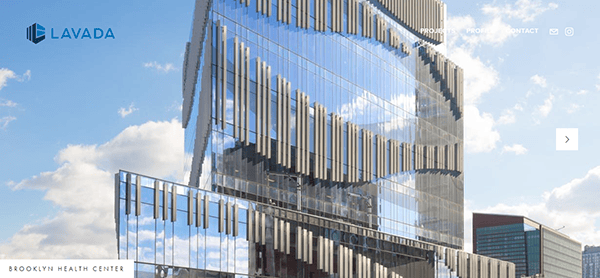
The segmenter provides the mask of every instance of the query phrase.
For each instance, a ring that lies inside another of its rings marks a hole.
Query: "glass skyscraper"
[[[116,175],[116,215],[120,259],[135,259],[138,277],[168,275],[175,277],[335,277],[344,278],[455,277],[514,278],[514,264],[460,251],[463,246],[463,70],[443,56],[445,5],[439,0],[255,0],[205,0],[196,2],[190,40],[186,45],[183,75],[183,125],[185,129],[186,185],[177,184],[123,171]]]
[[[582,270],[583,278],[591,278],[600,277],[600,246],[589,246],[585,245],[582,257]]]
[[[477,254],[515,263],[516,277],[529,276],[540,274],[547,278],[558,278],[581,277],[581,244],[565,235],[531,220],[525,217],[517,216],[473,213],[473,251]]]

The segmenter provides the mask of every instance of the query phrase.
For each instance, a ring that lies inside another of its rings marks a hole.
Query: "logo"
[[[104,29],[102,28],[80,28],[65,28],[61,33],[57,32],[55,36],[54,28],[50,28],[50,39],[54,40],[57,39],[95,39],[93,40],[102,39],[106,39],[110,38],[115,39],[115,36],[111,28]],[[42,41],[46,38],[45,33],[46,28],[39,24],[35,23],[27,28],[27,39],[35,44],[37,44]]]
[[[549,34],[552,35],[558,35],[559,33],[559,29],[557,28],[550,28],[549,30]]]
[[[34,24],[28,27],[27,30],[27,39],[35,44],[37,44],[45,39],[45,29],[42,25],[35,23]]]
[[[568,36],[573,36],[574,34],[574,28],[572,27],[569,27],[565,28],[565,35]]]

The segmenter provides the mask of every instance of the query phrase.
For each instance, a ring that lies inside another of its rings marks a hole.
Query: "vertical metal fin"
[[[171,213],[171,222],[175,222],[177,219],[177,187],[176,185],[172,185],[171,190],[171,195],[172,199],[171,204],[172,202]]]
[[[193,225],[193,223],[194,217],[193,219],[194,211],[194,204],[193,199],[194,201],[193,191],[188,189],[188,201],[187,205],[188,213],[187,225],[189,226]]]
[[[302,131],[303,133],[302,124],[302,109],[299,107],[302,107],[302,101],[300,89],[296,89],[296,154],[295,158],[296,172],[302,173],[302,167],[301,167],[303,151],[302,150],[303,146],[301,140],[302,142]]]
[[[344,247],[340,244],[338,247],[338,268],[337,266],[339,277],[341,278],[345,278],[344,271],[344,251]]]
[[[308,262],[308,240],[308,232],[306,229],[302,229],[302,247],[303,253],[302,258],[304,262]]]
[[[249,47],[246,47],[245,54],[245,66],[246,70],[245,71],[246,75],[245,76],[245,89],[246,87],[245,94],[245,102],[246,100],[245,107],[245,145],[248,146],[250,142],[249,137],[249,132],[250,128],[249,124],[250,104],[250,52]],[[250,0],[246,0],[248,4]]]
[[[270,136],[271,128],[271,121],[272,115],[271,106],[271,92],[272,88],[271,83],[271,68],[269,65],[266,69],[266,82],[267,86],[266,95],[267,93],[266,102],[266,122],[265,137],[266,153],[267,159],[271,159],[271,134]]]
[[[218,232],[221,233],[224,231],[224,225],[225,219],[224,221],[225,215],[225,207],[224,200],[222,199],[220,199],[218,203],[219,210],[218,211]]]
[[[227,26],[222,26],[222,55],[222,82],[221,101],[222,99],[221,120],[222,128],[224,131],[226,124],[226,113],[227,79]]]
[[[158,219],[159,217],[159,208],[160,198],[159,200],[160,192],[160,187],[159,182],[160,181],[156,180],[154,182],[154,193],[153,212],[153,219]]]
[[[262,8],[262,13],[264,14],[268,14],[268,6],[271,4],[269,0],[263,0],[262,3],[263,7]]]
[[[246,121],[246,113],[247,109],[246,102],[246,89],[247,91],[246,82],[246,76],[247,78],[246,69],[246,55],[245,55],[247,47],[245,47],[242,41],[240,45],[240,51],[239,49],[240,55],[239,62],[240,66],[239,70],[240,74],[239,83],[240,83],[239,104],[239,120],[240,118],[239,124],[240,142],[244,144],[247,140],[246,133],[247,128]]]
[[[268,89],[268,80],[269,78],[266,73],[267,72],[266,67],[266,63],[264,60],[262,63],[262,79],[263,77],[262,84],[263,84],[262,91],[262,100],[261,98],[262,103],[261,108],[262,108],[261,113],[262,113],[261,120],[261,135],[262,133],[261,140],[262,140],[261,145],[262,149],[261,150],[261,154],[266,157],[267,153],[267,135],[269,131],[267,125],[268,112],[267,105],[267,99],[268,99],[267,95],[269,94]]]
[[[356,275],[357,273],[356,278],[364,278],[363,275],[363,258],[361,254],[357,254],[356,267],[357,268]]]
[[[297,0],[296,19],[296,27],[303,27],[303,6],[302,1],[304,0]]]
[[[279,248],[279,239],[280,235],[279,226],[279,221],[277,218],[273,217],[273,244],[274,250],[278,250]]]
[[[209,227],[209,196],[210,195],[206,194],[204,196],[204,224],[203,228],[206,229],[210,228]]]
[[[313,105],[314,111],[314,150],[315,157],[314,162],[314,168],[313,177],[316,178],[320,178],[320,173],[319,169],[320,165],[320,146],[319,139],[320,131],[319,133],[320,128],[319,113],[320,109],[319,108],[318,103],[315,102]],[[318,6],[319,5],[314,6],[317,8]]]
[[[261,213],[261,235],[260,239],[261,245],[266,245],[266,215],[265,213]]]
[[[317,243],[318,247],[317,252],[317,269],[322,270],[324,269],[324,261],[323,242],[323,238],[320,234],[317,239]]]
[[[335,182],[336,180],[337,182],[337,173],[336,169],[337,163],[337,157],[336,153],[337,149],[336,144],[337,135],[336,128],[336,117],[334,113],[332,113],[331,115],[330,113],[330,118],[331,124],[330,129],[331,139],[330,137],[331,153],[331,180]],[[336,9],[332,9],[333,12]]]
[[[234,204],[233,209],[233,217],[232,221],[233,229],[233,236],[238,236],[239,232],[239,206],[238,204]]]
[[[323,106],[321,106],[321,140],[320,138],[321,146],[321,160],[322,158],[321,165],[321,171],[322,179],[327,179],[327,152],[328,154],[327,145],[327,139],[328,141],[327,134],[327,108]]]
[[[216,34],[217,38],[216,47],[216,64],[217,62],[216,79],[217,79],[216,83],[217,90],[215,94],[215,125],[218,125],[220,122],[220,87],[222,86],[221,77],[222,72],[220,71],[221,67],[222,59],[220,58],[222,47],[221,42],[221,38],[222,34],[221,31],[220,20],[217,20],[216,25],[216,30],[217,28]]]
[[[334,242],[331,240],[329,240],[329,257],[328,255],[329,260],[329,264],[330,268],[329,269],[329,273],[332,274],[334,273],[334,267],[333,269],[334,261]]]
[[[296,229],[296,259],[301,261],[303,253],[302,250],[302,228],[299,226],[297,226]]]
[[[169,201],[168,203],[169,197],[169,192],[168,185],[165,181],[163,184],[163,220],[165,221],[169,219],[168,215]]]
[[[126,175],[126,195],[125,193],[126,205],[125,209],[126,215],[132,214],[131,213],[131,175],[132,174],[128,173]]]
[[[261,65],[261,61],[260,57],[256,57],[256,80],[257,84],[256,91],[256,101],[255,120],[256,142],[256,152],[261,154],[262,146],[261,116],[262,112],[261,113],[262,93],[262,86]]]
[[[137,175],[139,176],[136,176],[136,193],[135,208],[136,206],[135,216],[137,216],[141,215],[141,176]]]
[[[285,222],[285,251],[288,256],[290,253],[290,224],[289,222]]]
[[[348,273],[347,277],[351,278],[353,277],[352,273],[353,269],[353,251],[352,249],[348,249],[348,261],[347,259],[348,265],[348,269],[347,273]]]
[[[201,194],[199,190],[196,195],[196,222],[195,227],[200,227],[202,219],[201,218],[202,213]]]
[[[291,139],[290,141],[291,135],[291,127],[288,126],[291,122],[291,82],[287,82],[287,98],[286,105],[287,103],[286,111],[287,109],[286,126],[286,133],[287,131],[286,137],[287,149],[286,151],[287,163],[286,165],[288,169],[291,167]]]
[[[231,234],[232,232],[232,206],[231,202],[227,202],[226,206],[225,215],[225,233],[227,234]]]
[[[276,79],[277,93],[276,105],[277,109],[276,108],[277,118],[276,116],[277,124],[276,122],[277,127],[276,150],[277,148],[276,163],[282,165],[282,154],[283,126],[282,95],[282,86],[283,81],[281,80],[281,76],[278,74]]]
[[[234,58],[233,65],[234,80],[233,101],[233,138],[238,138],[238,99],[240,83],[239,80],[239,66],[240,68],[239,55],[240,50],[239,47],[238,38],[237,35],[234,39],[234,49],[233,54]]]
[[[312,231],[308,231],[308,245],[307,243],[308,249],[308,263],[313,264],[314,264],[313,255],[313,233]]]
[[[286,234],[285,221],[281,219],[279,221],[280,236],[279,241],[280,239],[280,244],[281,252],[286,252],[287,255],[287,251],[285,250],[288,250],[285,244],[286,242]]]
[[[249,243],[253,243],[254,241],[254,230],[253,225],[256,225],[253,220],[253,216],[254,214],[253,209],[251,205],[249,205],[247,212],[247,236],[247,240]]]
[[[257,206],[257,210],[254,211],[254,241],[255,243],[259,243],[260,241],[260,229],[261,225],[260,220],[260,211],[259,213],[258,208]]]

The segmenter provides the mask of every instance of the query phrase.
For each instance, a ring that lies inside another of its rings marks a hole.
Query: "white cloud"
[[[495,122],[491,114],[487,113],[481,113],[477,107],[473,105],[465,106],[465,143],[467,152],[472,153],[489,152],[496,148],[496,144],[500,141],[500,135],[498,131],[494,129]]]
[[[471,15],[448,18],[447,28],[454,31],[448,33],[447,45],[449,58],[464,69],[465,75],[465,97],[464,101],[465,109],[465,143],[467,152],[473,153],[482,152],[488,152],[496,148],[496,144],[500,141],[500,135],[495,125],[515,123],[516,119],[513,111],[523,111],[523,105],[517,104],[514,108],[505,110],[496,122],[492,115],[480,110],[477,106],[485,94],[497,87],[500,81],[500,76],[491,63],[482,61],[476,53],[480,48],[490,45],[495,48],[516,35],[511,31],[512,27],[505,19],[517,18],[525,22],[532,21],[546,11],[557,8],[557,4],[542,5],[541,1],[519,0],[512,4],[502,6],[491,4],[484,5],[482,11],[487,17],[479,25]],[[541,115],[547,115],[551,109],[553,99],[549,99],[550,104],[540,108]],[[484,28],[489,32],[477,33],[467,31],[474,28]]]
[[[576,112],[584,106],[582,105],[574,104],[574,103],[570,105],[567,109],[567,113],[571,114],[575,112]]]
[[[449,33],[448,44],[448,55],[451,60],[464,69],[465,94],[464,98],[465,124],[465,139],[466,151],[470,153],[488,152],[496,148],[496,144],[500,141],[500,133],[495,129],[496,122],[491,114],[480,111],[477,105],[485,94],[488,93],[499,84],[500,79],[499,74],[491,64],[483,62],[475,53],[475,49],[481,45],[483,39],[480,34],[469,35],[464,31],[469,28],[474,28],[476,24],[472,17],[468,16],[462,17],[449,17],[448,24],[449,28],[458,31],[455,33]],[[504,118],[501,123],[509,122],[510,118]],[[492,22],[488,24],[500,24]]]
[[[6,128],[10,122],[16,120],[16,117],[10,116],[6,116],[1,118],[0,119],[0,129],[6,129]]]
[[[526,154],[528,150],[522,145],[520,144],[512,144],[514,145],[510,146],[505,145],[503,148],[502,153],[512,152],[513,153],[516,155],[521,155]]]
[[[523,105],[527,102],[523,100],[521,100],[512,107],[503,110],[500,116],[496,122],[497,125],[505,125],[512,124],[516,122],[516,112],[522,112],[524,109]]]
[[[131,103],[129,107],[126,109],[122,107],[118,110],[119,115],[123,118],[124,118],[130,114],[134,112],[140,110],[134,106],[134,103]]]
[[[400,95],[393,96],[390,102],[394,105],[410,113],[414,113],[416,105],[416,101],[414,97],[410,97],[404,94],[398,94]],[[384,132],[388,133],[395,130],[400,130],[407,126],[409,122],[405,118],[401,116],[394,115],[388,111],[386,113],[386,117],[389,117],[390,120],[384,125]]]
[[[463,47],[451,49],[449,58],[464,69],[465,105],[478,103],[483,95],[498,85],[499,81],[499,73],[494,69],[492,65],[485,64],[469,50]]]
[[[548,116],[552,109],[553,108],[554,96],[553,94],[549,94],[548,98],[545,99],[543,104],[539,105],[534,112],[534,116],[538,116],[533,119],[539,124],[540,122],[540,118],[544,118]]]
[[[31,71],[29,70],[27,70],[23,75],[18,77],[17,79],[20,83],[21,82],[27,81],[31,79]]]
[[[500,117],[497,122],[498,125],[502,125],[511,124],[516,122],[516,118],[514,113],[513,110],[509,109],[505,109]]]
[[[175,101],[167,108],[167,111],[174,111],[181,112],[183,107],[181,102]]]
[[[9,78],[10,79],[16,78],[16,74],[11,70],[4,68],[0,68],[0,90],[5,86]]]
[[[503,44],[508,39],[517,35],[513,33],[511,25],[503,21],[503,18],[498,16],[490,17],[488,21],[478,24],[475,21],[470,15],[465,16],[449,17],[448,20],[448,28],[453,31],[447,34],[449,40],[447,40],[449,48],[453,48],[462,42],[461,47],[466,48],[470,51],[485,44],[486,45],[490,45],[495,47]],[[484,31],[486,32],[474,32],[475,30]]]
[[[575,93],[578,95],[584,95],[588,93],[588,90],[581,89],[583,90],[579,90],[579,91]]]
[[[368,101],[370,93],[365,90],[360,97],[358,96],[352,99],[350,103],[343,104],[337,112],[344,120],[348,121],[352,121],[355,116],[359,116],[364,114],[365,110],[368,106]]]
[[[556,3],[550,3],[547,5],[542,5],[542,1],[538,0],[517,0],[514,5],[508,4],[501,6],[495,6],[491,4],[487,4],[483,6],[482,10],[484,14],[491,15],[495,17],[506,17],[510,19],[513,18],[519,19],[523,22],[529,22],[533,21],[536,17],[549,10],[553,10],[559,7]]]
[[[447,41],[448,49],[452,49],[461,44],[461,47],[464,47],[476,45],[478,42],[477,37],[469,35],[466,32],[467,29],[471,29],[476,27],[475,20],[469,15],[465,16],[449,16],[447,22],[447,29],[455,31],[447,33]]]
[[[518,103],[512,108],[516,111],[523,111],[523,106],[519,103]]]
[[[151,62],[147,62],[142,65],[146,68],[153,68],[164,73],[168,73],[168,72],[177,70],[172,63],[166,63],[163,65],[160,64],[155,61]]]
[[[545,193],[544,198],[547,203],[547,207],[552,210],[580,212],[585,212],[600,216],[600,202],[597,201],[599,196],[598,194],[600,187],[600,166],[591,169],[583,178],[577,178],[562,186]]]
[[[600,223],[600,202],[598,202],[600,182],[600,166],[591,169],[583,178],[577,178],[542,195],[542,201],[538,203],[524,203],[513,205],[500,204],[477,211],[483,213],[508,214],[525,216],[537,222],[556,229],[565,226],[560,232],[561,232],[582,243],[582,245],[597,245],[600,240],[600,226],[595,223]],[[465,231],[471,231],[471,222],[467,223],[467,215],[465,215]]]
[[[13,107],[17,106],[17,103],[14,102],[10,100],[5,100],[7,101],[0,101],[0,107]]]
[[[339,108],[336,113],[340,115],[344,120],[352,122],[357,117],[369,112],[367,110],[369,101],[374,101],[377,97],[371,93],[365,90],[361,95],[353,98],[350,102],[342,104]],[[397,116],[387,111],[385,115],[377,115],[377,117],[374,121],[378,123],[378,126],[383,127],[385,133],[404,128],[409,123],[401,116]],[[415,97],[409,97],[403,94],[402,94],[392,96],[390,102],[395,106],[409,113],[415,113]],[[294,126],[295,121],[292,121],[292,126]]]
[[[0,244],[0,258],[44,259],[75,258],[91,258],[95,259],[116,258],[116,247],[114,217],[114,174],[120,169],[126,169],[134,172],[150,174],[157,177],[165,178],[182,177],[183,141],[184,135],[179,121],[173,120],[169,122],[150,122],[137,126],[130,126],[111,140],[101,145],[70,145],[60,151],[54,159],[60,165],[56,170],[42,173],[17,183],[9,182],[13,190],[32,189],[45,191],[44,200],[49,201],[60,209],[53,218],[39,220],[39,223],[25,225],[5,243]]]
[[[522,22],[528,22],[533,21],[536,17],[549,10],[557,9],[558,5],[551,3],[546,6],[542,5],[541,1],[519,0],[515,3],[502,6],[491,4],[485,4],[481,10],[483,14],[488,16],[483,23],[477,24],[473,18],[469,15],[456,17],[449,17],[448,22],[449,29],[454,31],[448,33],[448,46],[451,48],[455,46],[460,38],[463,40],[463,47],[467,47],[471,49],[485,44],[495,47],[502,45],[508,39],[517,36],[517,32],[514,32],[513,26],[505,21],[514,18],[522,20]],[[476,28],[483,32],[473,32]]]
[[[530,79],[533,83],[542,87],[542,88],[546,88],[547,86],[547,82],[545,77],[541,76],[536,74],[537,75],[532,76]]]
[[[464,202],[464,238],[465,236],[463,249],[467,252],[472,253],[472,216],[473,210],[471,209],[472,205],[472,201],[465,199]]]
[[[20,76],[14,73],[15,72],[6,68],[0,68],[0,91],[4,87],[9,79],[15,79],[20,82],[22,82],[30,79],[31,75],[31,71],[27,70],[24,74]]]
[[[487,30],[487,31],[479,35],[479,40],[483,43],[489,44],[495,46],[499,46],[508,39],[512,37],[516,37],[518,35],[513,32],[511,25],[503,21],[502,17],[495,17],[490,21],[485,23],[480,27]]]

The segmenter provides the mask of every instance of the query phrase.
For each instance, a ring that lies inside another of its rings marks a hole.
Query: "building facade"
[[[186,175],[185,186],[123,171],[116,175],[116,215],[120,259],[135,259],[138,277],[169,275],[176,277],[335,277],[344,278],[455,277],[514,278],[514,264],[463,252],[464,223],[463,124],[463,71],[435,49],[443,49],[445,5],[439,0],[255,0],[208,0],[196,2],[190,40],[186,45],[183,73],[183,99],[182,124],[185,129]]]
[[[582,254],[582,268],[583,278],[591,278],[600,277],[600,246],[588,246],[586,245]]]
[[[473,253],[511,262],[515,264],[516,277],[529,276],[540,274],[544,277],[556,278],[581,277],[581,244],[561,233],[522,216],[487,214],[473,213]]]

